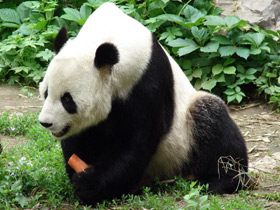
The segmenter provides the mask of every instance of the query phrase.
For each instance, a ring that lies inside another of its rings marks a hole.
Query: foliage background
[[[258,26],[250,26],[249,23],[234,16],[220,17],[221,9],[215,6],[212,0],[191,0],[187,1],[177,0],[149,0],[145,1],[129,0],[122,0],[118,1],[110,0],[115,3],[127,14],[141,22],[153,32],[166,50],[175,58],[196,89],[200,89],[212,92],[222,97],[225,101],[238,103],[256,96],[264,96],[279,107],[280,103],[279,42],[280,31],[261,30]],[[0,31],[1,35],[0,42],[0,81],[12,84],[18,83],[26,85],[37,85],[41,80],[49,62],[54,55],[52,43],[57,33],[62,26],[67,26],[70,37],[75,37],[89,15],[99,6],[109,0],[68,1],[64,0],[16,1],[0,3]]]

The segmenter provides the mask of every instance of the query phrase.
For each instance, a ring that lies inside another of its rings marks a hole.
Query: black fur
[[[87,204],[93,204],[101,200],[113,198],[132,191],[135,186],[139,183],[148,164],[156,150],[160,140],[165,134],[169,132],[172,122],[174,110],[174,101],[173,78],[171,67],[167,57],[158,43],[154,37],[151,59],[146,71],[125,101],[117,98],[112,102],[112,109],[107,119],[96,126],[91,127],[78,135],[67,138],[61,142],[65,160],[67,162],[70,156],[75,153],[91,166],[84,172],[76,174],[66,163],[66,170],[75,189],[76,195]]]
[[[53,124],[52,123],[48,123],[40,122],[40,123],[43,127],[48,128],[52,126]]]
[[[71,114],[77,113],[77,106],[72,97],[70,93],[68,92],[66,92],[61,98],[61,102],[66,111]]]
[[[48,96],[48,89],[46,89],[46,92],[45,90],[44,94],[45,100]]]
[[[100,45],[96,51],[94,62],[94,65],[98,68],[99,68],[103,67],[107,65],[112,66],[117,63],[119,62],[119,53],[117,49],[113,44],[109,43],[105,43],[101,45]]]
[[[67,41],[68,40],[67,33],[67,29],[66,27],[62,27],[58,33],[55,39],[54,44],[54,50],[56,54],[59,53],[59,52],[64,45]]]
[[[244,187],[241,182],[249,184],[247,175],[238,176],[238,171],[247,172],[248,162],[247,151],[244,139],[236,124],[231,118],[223,101],[214,96],[207,95],[200,98],[193,104],[190,110],[193,122],[193,135],[194,141],[189,159],[191,162],[186,167],[184,173],[192,175],[203,184],[209,184],[209,191],[215,193],[232,193]],[[228,165],[226,170],[223,165],[223,162]],[[229,167],[231,163],[232,167]]]

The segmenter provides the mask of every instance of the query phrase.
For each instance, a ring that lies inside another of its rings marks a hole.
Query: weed
[[[78,209],[90,209],[90,206],[83,206],[75,196],[67,175],[65,171],[63,157],[59,141],[52,138],[50,134],[39,124],[37,120],[38,114],[17,115],[6,112],[0,116],[0,133],[12,136],[18,135],[23,136],[27,141],[19,146],[8,149],[4,147],[4,149],[0,156],[0,209],[30,209],[34,208],[41,209],[61,209],[65,208]],[[98,203],[94,208],[97,209],[248,209],[261,209],[266,200],[257,200],[256,196],[251,196],[249,191],[241,191],[237,196],[226,196],[210,195],[206,194],[207,187],[197,185],[196,182],[189,182],[180,177],[175,177],[172,182],[168,181],[163,182],[158,180],[148,186],[144,187],[139,195],[124,195],[120,198]],[[279,200],[279,194],[266,195],[266,199]],[[16,128],[12,132],[11,127]]]

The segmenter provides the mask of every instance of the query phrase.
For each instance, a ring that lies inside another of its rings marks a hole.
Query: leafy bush
[[[258,90],[258,94],[263,94],[269,98],[274,95],[280,93],[279,52],[279,43],[280,31],[261,30],[256,26],[252,27],[245,21],[235,16],[220,17],[221,9],[215,6],[212,0],[196,0],[185,2],[181,0],[174,1],[164,0],[131,1],[123,0],[119,1],[109,0],[116,3],[123,11],[148,27],[157,37],[163,46],[177,61],[196,89],[200,89],[212,92],[223,97],[225,101],[239,103],[248,96],[252,86]],[[53,56],[52,42],[61,25],[67,26],[70,36],[75,36],[92,11],[108,0],[100,0],[76,1],[71,9],[69,3],[66,8],[58,7],[58,0],[28,1],[22,3],[15,9],[0,9],[0,19],[2,20],[0,29],[3,34],[0,46],[0,79],[10,83],[23,82],[27,84],[37,84],[42,78],[49,61]],[[60,4],[67,2],[60,0]]]
[[[78,30],[77,24],[73,23],[68,25],[62,18],[53,15],[57,4],[56,0],[49,1],[44,0],[40,1],[27,1],[22,3],[15,9],[0,9],[0,18],[2,21],[0,25],[0,30],[3,35],[0,44],[0,78],[2,82],[6,81],[10,84],[18,83],[20,82],[28,85],[37,84],[43,78],[47,65],[54,55],[52,48],[52,43],[61,26],[65,25],[71,30],[72,35],[76,35],[76,31]]]

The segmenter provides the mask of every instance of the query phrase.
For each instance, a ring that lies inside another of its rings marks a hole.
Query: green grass
[[[7,112],[0,116],[0,134],[12,136],[24,136],[25,142],[19,146],[9,149],[5,149],[5,142],[3,152],[0,156],[0,209],[31,209],[32,207],[54,209],[89,209],[90,207],[82,205],[74,195],[64,168],[64,163],[59,141],[55,140],[41,127],[37,121],[38,114],[14,115]],[[161,183],[157,181],[153,184],[144,188],[141,195],[125,195],[121,198],[103,202],[96,205],[95,209],[197,209],[263,209],[264,204],[270,200],[279,201],[279,194],[267,194],[264,196],[257,196],[248,191],[242,191],[236,195],[221,196],[209,195],[205,193],[205,187],[198,186],[193,182],[188,182],[177,176],[175,183]]]

